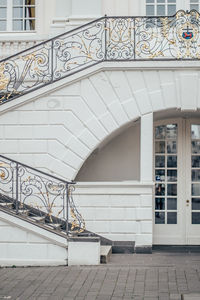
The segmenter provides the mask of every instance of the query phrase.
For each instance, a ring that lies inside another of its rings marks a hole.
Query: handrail
[[[194,10],[190,11],[179,10],[174,16],[144,17],[103,17],[36,45],[17,54],[4,59],[0,61],[0,105],[45,86],[99,63],[106,61],[110,62],[123,61],[170,60],[200,60],[200,16],[198,12]]]
[[[48,223],[54,223],[56,222],[62,225],[65,224],[65,228],[67,235],[70,233],[82,232],[85,228],[85,224],[83,219],[76,207],[73,199],[74,181],[66,181],[34,168],[27,165],[0,155],[0,195],[12,201],[15,208],[16,214],[27,209],[31,212],[32,215],[41,216],[42,222],[44,218],[48,218]],[[69,213],[71,217],[69,220]]]

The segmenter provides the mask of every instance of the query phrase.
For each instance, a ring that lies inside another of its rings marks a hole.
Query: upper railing
[[[175,16],[161,17],[104,17],[89,23],[85,25],[46,41],[1,61],[0,62],[0,105],[20,96],[68,76],[91,66],[104,61],[168,60],[200,60],[200,16],[198,12],[193,10],[192,12],[178,11]]]

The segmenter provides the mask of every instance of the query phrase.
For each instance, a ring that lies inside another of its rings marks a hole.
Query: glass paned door
[[[187,164],[188,173],[188,178],[186,179],[187,183],[187,190],[186,209],[187,229],[186,227],[187,243],[190,244],[200,244],[200,125],[199,121],[194,122],[190,119],[187,123],[187,142],[188,146],[187,153],[188,151]]]
[[[181,187],[179,178],[180,168],[181,150],[180,146],[182,133],[182,123],[179,119],[179,122],[169,121],[155,124],[154,131],[154,166],[155,178],[154,213],[154,244],[180,244],[184,243],[184,238],[182,232],[182,225],[183,221],[180,212],[182,210],[180,198],[181,194]]]
[[[168,120],[164,122],[156,123],[154,129],[154,162],[155,182],[154,205],[154,244],[171,244],[200,245],[200,121],[179,119],[176,122]]]

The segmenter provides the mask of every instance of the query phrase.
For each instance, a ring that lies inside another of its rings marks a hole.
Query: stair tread
[[[29,218],[33,219],[37,221],[40,221],[45,220],[45,216],[41,217],[39,216],[30,216]]]
[[[14,203],[7,202],[3,202],[1,203],[0,204],[2,206],[12,206],[13,204]]]

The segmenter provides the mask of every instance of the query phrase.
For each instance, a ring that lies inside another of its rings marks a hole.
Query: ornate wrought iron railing
[[[0,105],[22,95],[75,73],[79,71],[101,62],[106,61],[157,60],[200,60],[200,16],[198,12],[193,10],[192,12],[178,11],[175,16],[153,17],[103,17],[78,28],[46,41],[24,51],[0,61]]]
[[[4,199],[9,200],[3,203],[6,204],[12,204],[12,210],[14,210],[17,215],[21,213],[24,215],[27,210],[30,218],[30,214],[33,220],[45,222],[50,225],[62,225],[67,233],[79,233],[85,230],[85,224],[82,217],[76,208],[73,198],[74,182],[68,182],[26,165],[0,155],[0,202]]]

